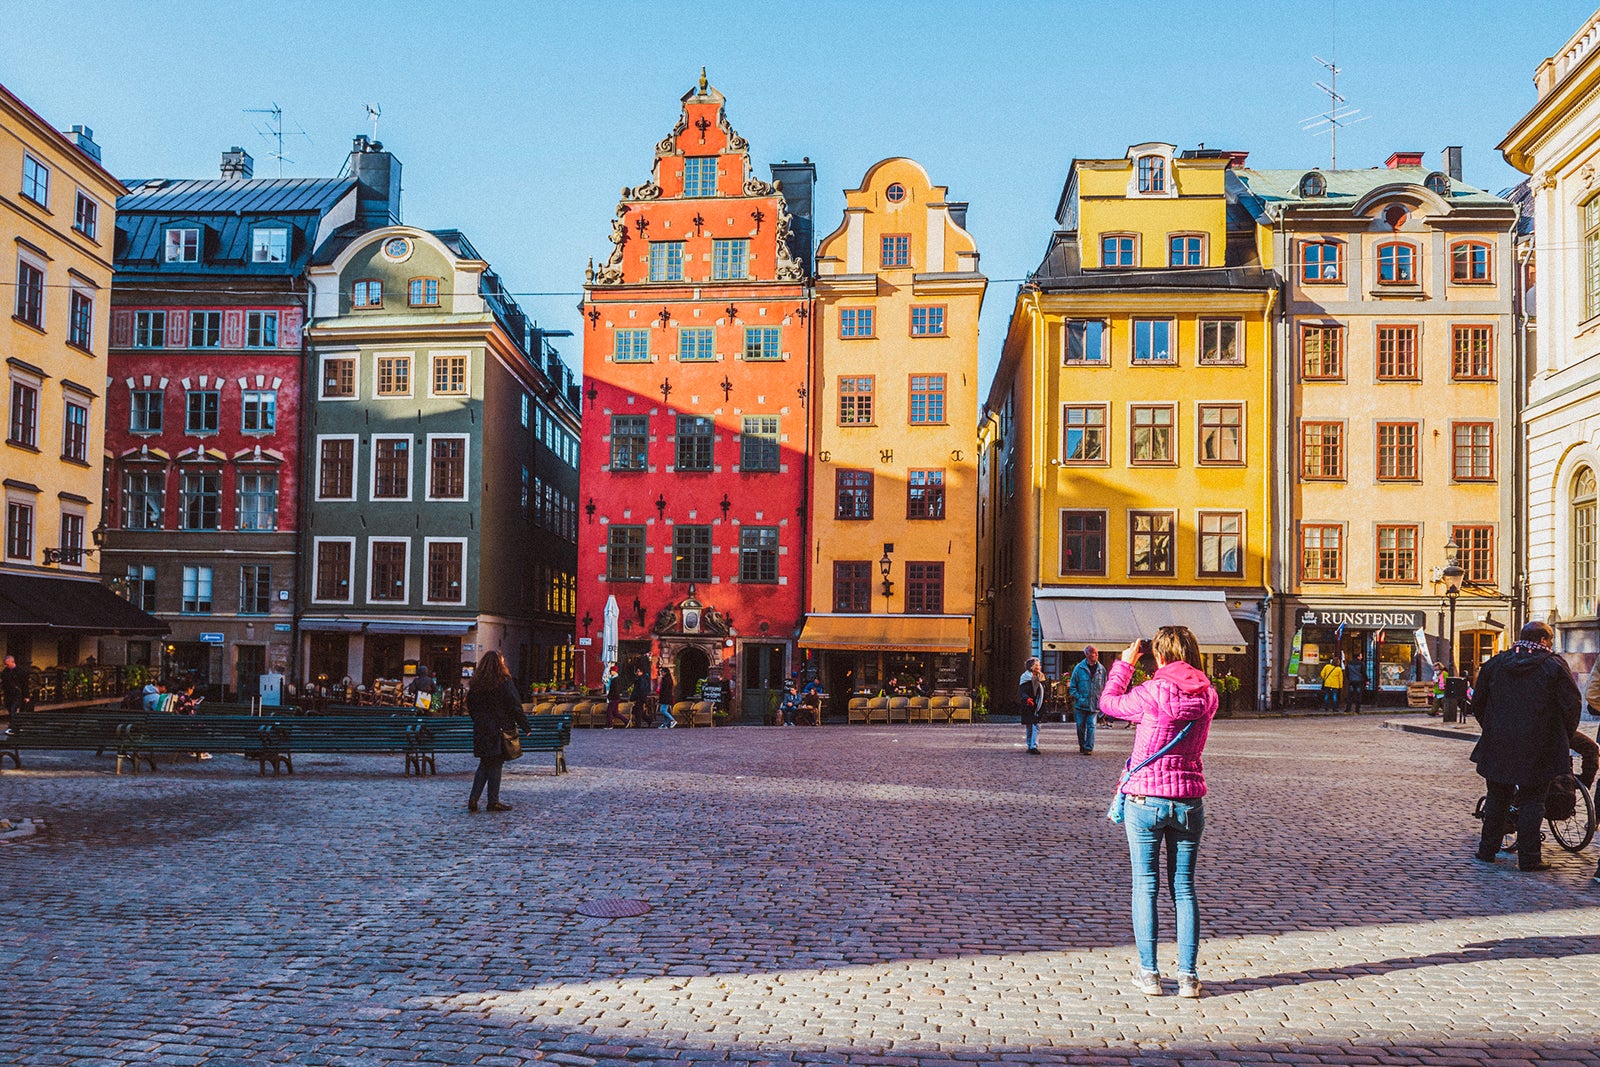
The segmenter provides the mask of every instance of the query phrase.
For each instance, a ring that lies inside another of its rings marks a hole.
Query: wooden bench
[[[120,750],[122,740],[118,733],[120,728],[143,717],[145,713],[137,711],[106,709],[90,709],[61,712],[19,712],[12,716],[9,735],[0,739],[0,769],[8,755],[16,768],[20,770],[20,751],[24,749],[38,751],[89,751],[99,754],[109,749]]]
[[[153,771],[157,769],[157,757],[163,755],[218,753],[238,754],[257,761],[261,776],[270,762],[275,775],[282,770],[293,771],[291,758],[286,750],[287,722],[273,717],[249,716],[188,715],[147,713],[123,727],[117,759],[117,773],[121,773],[122,761],[129,760],[135,774],[143,762]]]
[[[430,773],[435,773],[433,752],[473,752],[472,722],[468,717],[453,718],[420,720],[417,727],[417,750],[428,754],[422,757]],[[562,774],[568,771],[564,753],[571,740],[572,718],[565,715],[541,715],[529,719],[529,729],[521,734],[522,752],[550,752],[554,754],[556,774]]]

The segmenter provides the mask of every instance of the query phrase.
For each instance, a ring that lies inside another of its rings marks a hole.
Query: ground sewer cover
[[[579,914],[595,918],[615,918],[639,916],[648,913],[652,907],[646,901],[615,897],[598,899],[581,903],[576,910]]]

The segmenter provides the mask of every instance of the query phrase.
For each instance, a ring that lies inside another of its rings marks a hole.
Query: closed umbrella
[[[609,673],[610,667],[618,661],[619,608],[615,596],[610,595],[603,611],[602,650],[602,682]]]

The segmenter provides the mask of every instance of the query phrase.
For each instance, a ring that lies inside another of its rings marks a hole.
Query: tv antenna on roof
[[[377,103],[364,104],[364,106],[367,116],[372,125],[372,140],[377,141],[377,132],[378,122],[381,116],[381,104]]]
[[[270,109],[244,109],[244,113],[272,115],[271,124],[257,124],[257,133],[262,137],[275,142],[276,150],[267,154],[277,161],[277,176],[282,178],[282,167],[285,162],[293,163],[293,159],[288,159],[283,152],[285,136],[301,136],[310,141],[309,135],[297,122],[295,129],[286,131],[283,125],[283,111],[275,102]]]
[[[1361,109],[1347,106],[1347,98],[1337,91],[1337,78],[1342,69],[1333,62],[1314,55],[1315,61],[1329,71],[1328,83],[1316,82],[1316,87],[1329,96],[1328,110],[1301,120],[1303,131],[1317,134],[1328,133],[1330,137],[1330,169],[1337,169],[1337,135],[1341,128],[1367,120],[1372,116],[1360,114]]]

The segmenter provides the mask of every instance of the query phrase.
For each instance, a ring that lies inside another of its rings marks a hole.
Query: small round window
[[[904,186],[899,183],[891,183],[886,190],[886,197],[890,203],[899,203],[905,200],[907,194]]]
[[[384,242],[382,249],[384,255],[391,260],[400,261],[405,259],[411,254],[411,244],[409,240],[403,237],[393,237]]]

